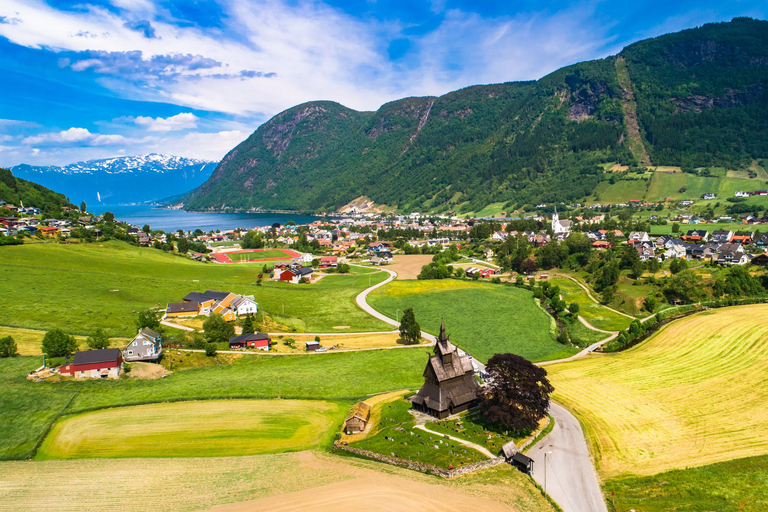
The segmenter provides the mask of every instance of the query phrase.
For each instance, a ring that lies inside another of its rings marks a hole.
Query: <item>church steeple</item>
[[[439,334],[438,341],[442,343],[443,343],[449,340],[449,339],[445,331],[445,329],[444,322],[441,322],[440,332]]]

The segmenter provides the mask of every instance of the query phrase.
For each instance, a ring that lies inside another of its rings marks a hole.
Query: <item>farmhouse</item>
[[[258,312],[258,305],[255,301],[254,296],[250,295],[246,296],[238,295],[230,302],[230,308],[235,312],[238,317],[242,315],[255,314]]]
[[[319,259],[319,268],[329,268],[333,267],[333,268],[337,267],[338,263],[338,258],[335,256],[324,256]]]
[[[153,361],[158,359],[162,354],[163,350],[161,336],[157,333],[147,328],[142,328],[135,337],[122,352],[123,359],[128,362],[135,361]]]
[[[233,337],[229,339],[229,343],[230,349],[235,349],[254,348],[262,350],[269,350],[271,339],[267,333],[253,333]]]
[[[107,378],[118,379],[122,366],[123,361],[121,350],[117,348],[112,348],[108,349],[94,350],[76,352],[74,360],[66,363],[61,366],[60,371],[61,375],[70,375],[76,378]]]
[[[179,303],[169,303],[166,310],[166,317],[196,316],[200,314],[201,304],[197,302],[183,302]]]
[[[344,431],[349,435],[359,433],[364,431],[370,418],[371,406],[364,402],[359,402],[353,406],[345,421]]]
[[[434,355],[429,357],[423,376],[425,380],[424,384],[417,394],[411,400],[413,409],[432,415],[441,419],[453,414],[466,410],[476,405],[479,386],[474,377],[474,372],[471,362],[466,354],[460,355],[456,346],[452,344],[446,334],[444,324],[441,324],[440,333],[434,348]]]
[[[279,274],[279,280],[284,281],[290,282],[294,284],[298,284],[302,279],[306,279],[311,280],[312,276],[313,269],[310,267],[302,267],[300,268],[293,268],[285,270]]]
[[[199,312],[196,314],[209,315],[211,312],[221,314],[228,321],[234,321],[239,315],[254,314],[258,312],[258,305],[252,295],[238,295],[231,292],[218,291],[214,290],[207,290],[204,292],[192,292],[186,295],[183,299],[185,303],[199,303]]]

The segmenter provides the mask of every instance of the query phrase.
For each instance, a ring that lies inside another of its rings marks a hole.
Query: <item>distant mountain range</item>
[[[84,200],[87,204],[124,204],[159,200],[184,193],[204,183],[210,176],[218,163],[210,161],[158,154],[149,154],[141,156],[129,156],[87,161],[70,164],[63,167],[53,166],[33,166],[25,164],[18,165],[11,168],[15,176],[40,184],[64,194],[73,202],[77,204]]]
[[[738,18],[726,23],[715,23],[634,43],[615,56],[562,68],[536,81],[473,86],[438,97],[405,98],[385,104],[375,112],[359,112],[330,101],[309,102],[286,110],[259,127],[248,139],[229,152],[206,183],[182,198],[185,208],[193,210],[259,207],[308,211],[334,210],[356,202],[413,211],[476,213],[491,205],[502,211],[545,202],[581,202],[611,181],[637,179],[634,167],[653,165],[682,166],[685,171],[707,166],[747,170],[753,160],[768,157],[768,21]],[[617,164],[631,173],[606,172]]]

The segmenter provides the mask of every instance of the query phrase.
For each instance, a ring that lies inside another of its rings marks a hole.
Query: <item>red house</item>
[[[248,334],[237,336],[230,338],[229,343],[230,349],[237,349],[252,348],[264,350],[269,350],[271,340],[267,333],[255,333],[251,334]]]
[[[279,280],[290,282],[296,284],[300,282],[303,279],[312,280],[312,267],[302,267],[300,268],[293,268],[286,270],[282,271],[279,275]]]
[[[93,350],[76,352],[74,360],[61,366],[60,371],[61,375],[69,375],[78,378],[109,378],[118,379],[123,362],[122,355],[120,348],[111,348],[109,349]]]
[[[322,268],[337,267],[338,263],[338,258],[335,256],[320,257],[319,263],[319,267]]]

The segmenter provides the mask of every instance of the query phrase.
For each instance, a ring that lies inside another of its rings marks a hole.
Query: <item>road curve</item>
[[[556,421],[552,431],[529,450],[527,455],[534,459],[533,477],[546,491],[553,500],[566,512],[608,512],[581,427],[577,419],[563,407],[551,402],[550,413]],[[546,463],[546,487],[545,484],[545,461]]]

